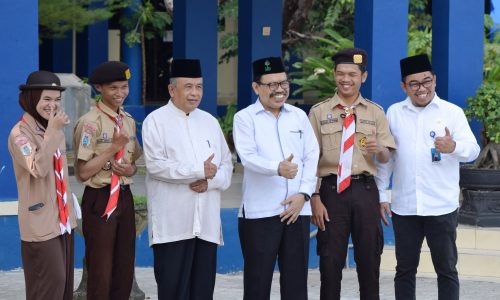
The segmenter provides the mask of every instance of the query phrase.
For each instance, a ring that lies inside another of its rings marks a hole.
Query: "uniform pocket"
[[[329,150],[336,149],[340,147],[341,138],[342,134],[342,124],[339,122],[335,123],[329,123],[321,125],[320,131],[321,129],[322,146],[324,150]]]

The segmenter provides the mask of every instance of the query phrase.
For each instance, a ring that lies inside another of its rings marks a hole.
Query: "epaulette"
[[[329,101],[331,98],[328,98],[324,100],[315,104],[311,107],[311,109],[321,105]]]
[[[123,111],[125,115],[133,119],[133,116],[129,113],[125,111]]]
[[[371,100],[365,98],[366,101],[374,105],[383,111],[384,111],[384,108],[382,106],[375,102]]]

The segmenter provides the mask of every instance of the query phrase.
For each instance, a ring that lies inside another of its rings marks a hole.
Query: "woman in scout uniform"
[[[9,137],[8,148],[13,160],[13,164],[18,190],[18,214],[21,242],[21,252],[25,278],[26,299],[72,299],[73,292],[74,248],[74,241],[72,230],[77,225],[73,203],[73,196],[70,192],[66,177],[68,173],[63,127],[70,122],[68,116],[60,110],[61,100],[61,93],[65,88],[61,87],[59,78],[55,74],[45,71],[37,71],[30,74],[25,84],[20,86],[19,104],[25,112],[18,123],[12,129]]]
[[[85,252],[88,275],[87,290],[87,299],[128,299],[131,291],[134,269],[135,247],[135,219],[133,199],[129,186],[136,171],[135,161],[143,152],[137,141],[135,122],[131,115],[123,110],[122,105],[129,92],[128,83],[130,72],[128,65],[113,60],[97,66],[90,77],[90,81],[101,94],[102,98],[93,109],[79,119],[74,130],[75,172],[78,179],[86,186],[82,200],[83,228],[86,248]]]

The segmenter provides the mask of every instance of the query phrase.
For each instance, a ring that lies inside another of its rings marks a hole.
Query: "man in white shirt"
[[[426,55],[418,55],[400,60],[402,81],[401,86],[408,96],[405,100],[388,107],[387,116],[391,130],[397,145],[397,149],[387,164],[379,164],[376,179],[380,194],[382,217],[385,221],[384,211],[391,217],[391,210],[396,244],[396,256],[397,262],[395,280],[395,291],[396,299],[415,299],[415,280],[422,243],[425,237],[431,252],[432,259],[438,278],[439,299],[459,299],[459,281],[456,268],[457,258],[456,240],[457,210],[459,203],[459,163],[473,161],[478,156],[480,149],[461,108],[438,97],[435,92],[436,76]],[[391,173],[393,173],[391,205],[390,210],[386,193]]]
[[[203,82],[199,60],[187,59],[174,59],[171,68],[171,79],[168,87],[171,99],[167,104],[148,115],[143,124],[142,132],[147,173],[146,184],[148,203],[148,216],[149,244],[153,248],[155,277],[158,287],[158,299],[212,299],[215,282],[217,245],[223,245],[221,227],[220,210],[221,192],[230,186],[232,174],[231,155],[219,124],[215,118],[208,113],[198,109],[203,93]]]
[[[244,299],[269,299],[274,268],[277,258],[280,271],[280,287],[282,299],[307,299],[307,284],[311,206],[308,201],[316,183],[316,170],[319,154],[318,144],[306,115],[303,111],[285,102],[288,97],[290,84],[280,57],[269,57],[253,61],[253,79],[252,88],[259,97],[255,103],[237,113],[234,118],[233,134],[236,148],[244,168],[243,195],[239,218],[239,234],[244,260]]]

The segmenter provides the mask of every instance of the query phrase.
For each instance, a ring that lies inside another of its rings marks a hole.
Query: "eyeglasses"
[[[290,82],[287,80],[286,80],[279,82],[274,82],[268,83],[256,82],[260,85],[264,85],[268,87],[271,91],[276,91],[280,85],[282,89],[287,90],[290,86]]]
[[[433,80],[434,79],[428,79],[421,82],[415,81],[411,81],[411,82],[407,84],[410,88],[411,90],[415,91],[419,90],[422,85],[425,88],[429,88],[432,86]]]

